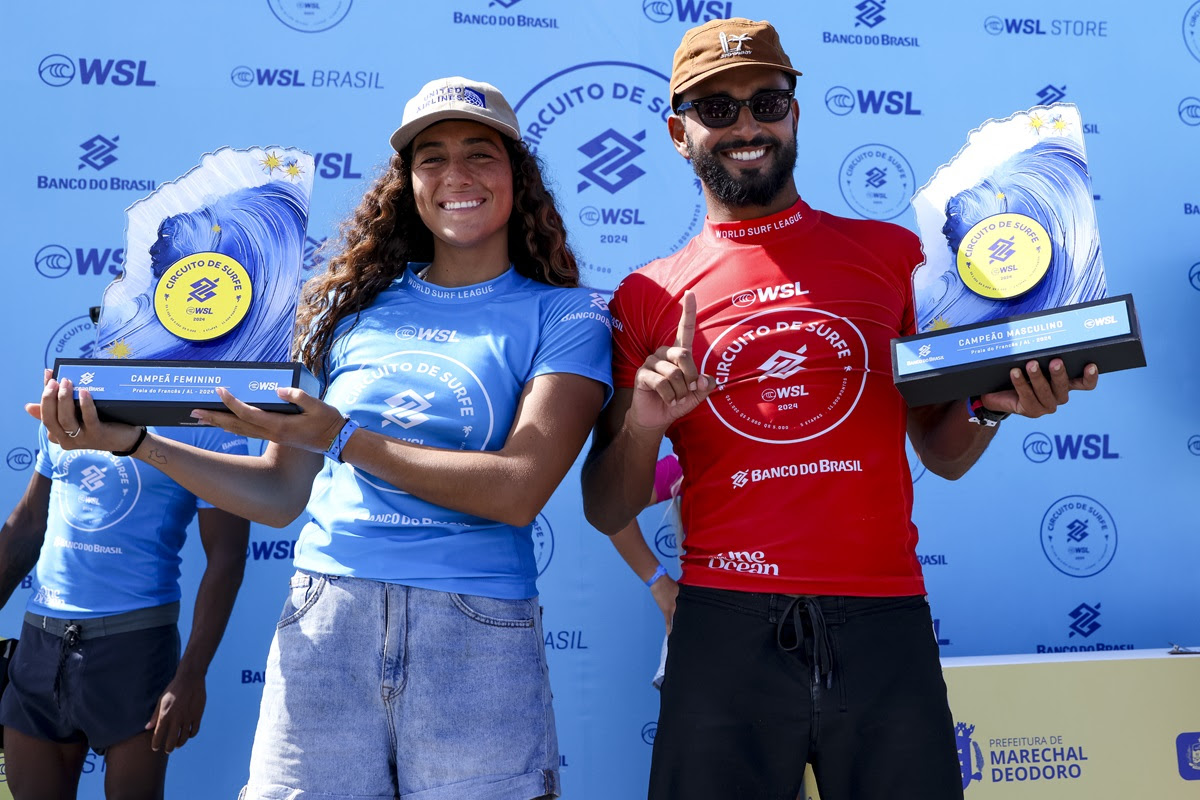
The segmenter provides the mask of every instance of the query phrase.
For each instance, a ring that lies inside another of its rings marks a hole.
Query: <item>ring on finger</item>
[[[81,432],[81,428],[78,428],[73,431],[67,431],[66,434],[69,438],[74,438],[78,436]]]

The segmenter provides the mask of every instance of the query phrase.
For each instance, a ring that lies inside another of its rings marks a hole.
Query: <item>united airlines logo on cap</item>
[[[464,101],[482,108],[487,107],[484,95],[472,89],[463,86],[462,92]]]
[[[487,108],[486,99],[481,92],[466,86],[453,86],[449,87],[440,87],[431,91],[426,95],[417,111],[421,111],[435,104],[451,102],[462,102],[482,108]]]

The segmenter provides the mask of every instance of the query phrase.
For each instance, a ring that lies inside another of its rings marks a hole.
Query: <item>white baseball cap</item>
[[[392,135],[389,142],[398,153],[424,129],[437,122],[449,119],[465,119],[480,122],[515,140],[520,140],[519,123],[511,107],[500,91],[494,85],[461,77],[449,77],[428,82],[405,106],[401,125]]]

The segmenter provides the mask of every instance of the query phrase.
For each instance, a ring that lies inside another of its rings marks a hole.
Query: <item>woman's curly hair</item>
[[[412,143],[392,158],[386,171],[369,189],[350,219],[340,226],[339,244],[324,273],[309,280],[304,287],[297,316],[296,357],[315,373],[320,374],[338,322],[347,316],[358,316],[412,262],[430,262],[433,258],[433,236],[418,216],[411,179]],[[513,172],[513,209],[508,226],[509,257],[520,275],[557,287],[579,286],[578,266],[568,244],[563,222],[552,195],[543,182],[539,160],[523,143],[502,136]]]

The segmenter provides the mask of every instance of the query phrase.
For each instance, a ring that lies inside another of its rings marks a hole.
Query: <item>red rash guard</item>
[[[741,223],[711,223],[677,254],[654,262],[624,279],[609,305],[614,319],[614,383],[631,389],[638,366],[660,346],[674,343],[685,289],[696,293],[698,314],[693,351],[698,367],[718,384],[706,402],[673,425],[667,431],[683,467],[682,517],[686,540],[682,582],[693,585],[744,591],[827,595],[894,596],[925,593],[916,551],[917,531],[911,520],[913,491],[905,449],[906,406],[892,381],[889,339],[914,332],[910,273],[924,259],[916,235],[890,223],[842,218],[814,210],[801,200],[781,214]]]

